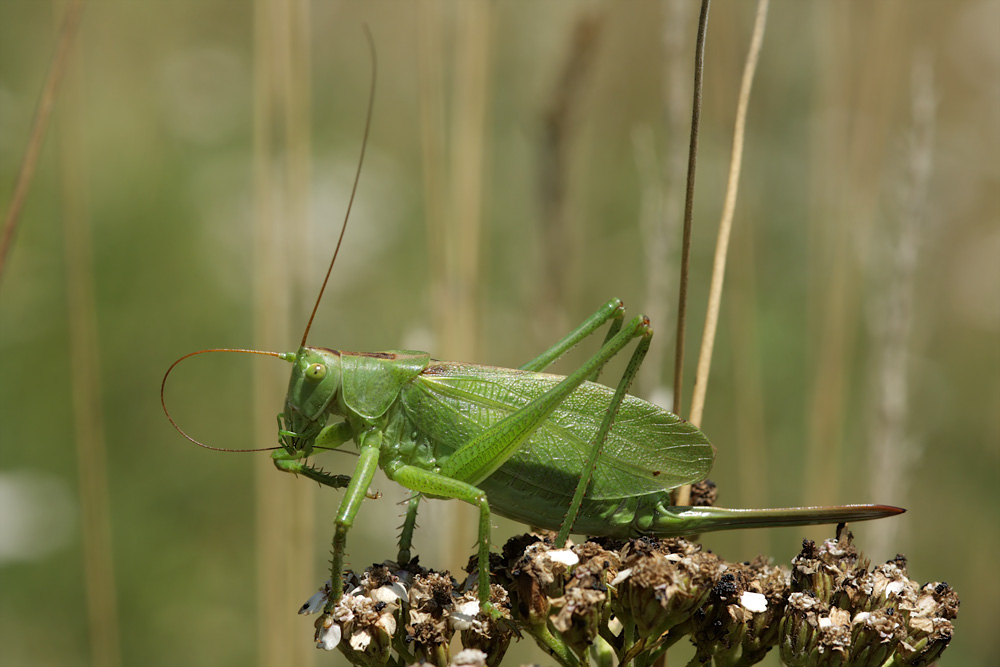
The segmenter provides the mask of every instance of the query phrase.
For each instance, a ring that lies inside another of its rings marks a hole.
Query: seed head
[[[633,623],[640,638],[656,638],[686,620],[708,599],[720,571],[721,561],[713,554],[700,551],[699,547],[680,539],[658,541],[648,540],[633,540],[623,549],[622,568],[611,584],[616,588],[611,607],[622,624]]]

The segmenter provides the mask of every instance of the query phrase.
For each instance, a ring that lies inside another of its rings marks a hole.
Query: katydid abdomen
[[[670,507],[670,489],[705,479],[713,464],[715,451],[703,433],[688,422],[654,404],[629,395],[623,401],[604,445],[572,531],[581,534],[624,538],[642,535],[673,536],[723,529],[778,525],[800,525],[885,516],[886,506],[854,506],[752,510]],[[485,491],[493,512],[529,525],[552,530],[560,529],[601,420],[610,405],[613,389],[587,381],[573,391],[516,452],[482,480],[467,480]],[[435,361],[401,389],[400,398],[406,420],[433,451],[437,464],[445,464],[449,455],[482,431],[520,409],[565,379],[558,375],[460,363]]]

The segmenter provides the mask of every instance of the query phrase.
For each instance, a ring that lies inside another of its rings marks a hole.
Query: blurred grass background
[[[684,158],[695,8],[684,3],[427,3],[110,2],[88,2],[67,80],[0,290],[0,665],[184,665],[341,663],[311,648],[312,621],[293,612],[322,582],[337,494],[276,473],[264,454],[227,455],[194,448],[169,427],[157,403],[161,374],[180,355],[206,347],[264,345],[294,350],[343,215],[361,137],[371,67],[361,25],[374,33],[380,66],[369,154],[344,248],[309,341],[353,351],[416,347],[439,357],[510,366],[525,362],[611,295],[654,315],[661,357],[645,367],[637,391],[661,397],[671,371],[677,235],[664,248],[647,226],[679,211],[673,165]],[[862,548],[879,561],[904,552],[917,581],[948,580],[964,599],[954,642],[942,664],[986,664],[995,651],[1000,453],[1000,161],[1000,53],[993,35],[1000,16],[996,2],[803,3],[774,1],[750,105],[743,173],[720,329],[703,427],[719,448],[714,478],[726,507],[881,501],[910,509],[902,518],[855,527]],[[736,98],[753,16],[753,3],[716,1],[709,27],[694,245],[686,396],[690,389],[728,160]],[[271,445],[287,367],[259,357],[210,354],[178,368],[167,394],[180,424],[209,445],[234,448]],[[5,211],[56,34],[55,6],[34,0],[4,0],[0,12],[0,208]],[[431,567],[458,567],[473,552],[471,516],[434,501],[423,508],[415,549]],[[356,567],[393,556],[402,492],[381,479],[382,500],[366,502],[348,543]],[[805,536],[822,540],[832,528],[737,532],[705,537],[706,546],[735,561],[763,552],[787,563]],[[103,426],[105,455],[73,445],[84,436],[73,408],[99,399]],[[92,372],[70,352],[87,320],[92,320],[99,361]],[[354,459],[329,453],[323,466],[346,472]],[[64,226],[69,217],[90,222],[82,240]],[[523,642],[510,664],[542,658]],[[92,253],[93,277],[70,272]],[[522,528],[499,520],[498,541]],[[575,350],[560,368],[571,368],[588,350]]]

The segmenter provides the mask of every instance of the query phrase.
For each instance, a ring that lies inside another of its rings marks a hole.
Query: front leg
[[[378,467],[382,435],[379,430],[372,429],[363,432],[358,436],[359,460],[350,479],[335,520],[335,528],[332,544],[331,573],[331,592],[323,613],[330,614],[343,595],[343,580],[342,576],[347,533],[352,525]]]
[[[308,464],[300,457],[291,455],[283,450],[276,450],[272,455],[272,460],[276,468],[282,471],[306,477],[321,484],[335,488],[346,488],[351,481],[351,477],[347,475],[334,475]]]
[[[275,466],[281,471],[301,475],[319,483],[334,488],[345,488],[349,483],[352,477],[345,475],[333,475],[319,468],[314,467],[304,461],[309,454],[305,451],[291,451],[284,449],[277,449],[272,454],[272,460]],[[323,428],[315,438],[312,448],[333,449],[350,440],[353,436],[353,431],[346,422],[340,422]],[[279,415],[279,435],[283,437],[295,437],[296,434],[280,428],[282,415]]]
[[[416,525],[416,517],[421,495],[416,493],[407,501],[407,508],[403,525],[402,524],[398,542],[399,549],[397,556],[397,563],[402,567],[411,560],[411,551],[413,536]]]

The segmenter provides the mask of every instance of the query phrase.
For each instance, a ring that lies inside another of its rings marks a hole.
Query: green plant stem
[[[581,667],[580,661],[576,655],[560,638],[550,632],[547,623],[543,621],[538,623],[532,623],[527,629],[547,651],[553,657],[566,667]]]
[[[596,661],[596,667],[613,667],[613,660],[614,650],[612,645],[599,635],[595,641],[592,652]]]

